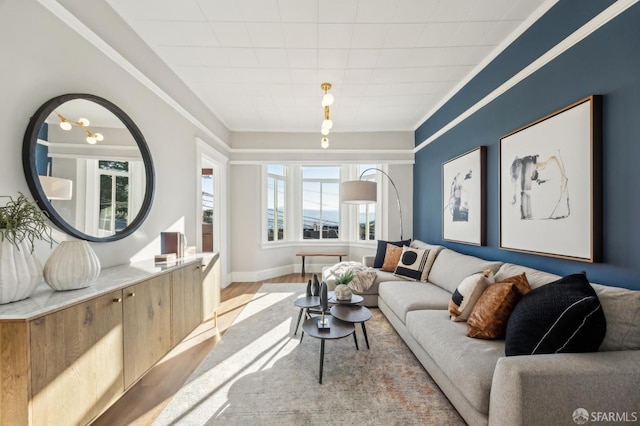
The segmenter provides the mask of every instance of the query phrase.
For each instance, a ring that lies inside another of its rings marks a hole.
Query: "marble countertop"
[[[217,253],[199,253],[199,254],[169,262],[155,263],[153,259],[122,265],[102,269],[98,278],[94,284],[82,289],[66,291],[56,291],[43,282],[29,298],[16,302],[0,305],[0,322],[13,321],[27,321],[55,311],[137,283],[144,281],[153,277],[190,264],[200,262],[204,259],[217,256]]]

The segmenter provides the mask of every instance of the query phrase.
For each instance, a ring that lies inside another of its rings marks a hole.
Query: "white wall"
[[[66,93],[88,93],[105,98],[122,108],[139,127],[149,146],[156,171],[156,191],[151,213],[136,233],[118,242],[91,244],[105,267],[151,257],[159,252],[159,233],[168,230],[184,231],[190,244],[194,244],[198,234],[196,227],[199,194],[196,186],[200,152],[194,141],[200,139],[231,161],[225,173],[228,182],[221,195],[228,198],[227,220],[222,226],[228,242],[220,248],[223,265],[223,282],[261,279],[299,270],[301,260],[293,255],[301,248],[293,246],[271,249],[261,248],[260,165],[269,161],[351,163],[373,162],[390,164],[389,171],[398,185],[403,205],[405,237],[411,236],[413,132],[332,133],[330,149],[323,150],[319,148],[320,133],[231,133],[113,11],[104,0],[92,0],[90,8],[84,0],[42,0],[46,7],[33,0],[0,0],[0,55],[0,87],[4,103],[0,106],[0,141],[2,166],[0,170],[0,195],[29,194],[21,163],[22,140],[29,119],[39,106],[51,98]],[[395,196],[392,191],[389,196],[388,238],[398,238]],[[350,246],[339,242],[326,250],[349,249],[353,261],[374,249],[359,244]],[[53,249],[39,243],[37,253],[43,263]],[[311,258],[309,270],[318,270],[322,263],[332,260]],[[69,239],[68,235],[55,231],[57,241]]]
[[[138,126],[145,137],[152,155],[156,172],[156,192],[151,212],[141,228],[131,236],[116,242],[91,244],[104,267],[128,262],[132,259],[147,258],[159,253],[159,233],[166,230],[179,230],[186,233],[188,240],[194,241],[196,213],[194,200],[197,196],[194,185],[196,169],[195,135],[212,143],[210,138],[118,65],[35,1],[5,0],[0,3],[0,40],[4,40],[1,46],[0,85],[3,101],[0,107],[0,145],[2,149],[0,173],[0,194],[16,196],[20,192],[30,196],[22,168],[21,155],[22,141],[29,119],[40,105],[52,97],[66,93],[89,93],[106,98],[124,110]],[[104,17],[102,2],[97,1],[88,8],[97,21]],[[37,256],[44,263],[51,249],[41,243],[37,248]],[[58,241],[70,238],[57,231],[55,236]],[[119,29],[119,21],[111,21],[111,28]],[[208,121],[215,122],[215,117]]]

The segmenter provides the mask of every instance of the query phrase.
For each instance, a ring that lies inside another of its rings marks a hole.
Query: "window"
[[[340,166],[302,166],[302,227],[303,239],[339,239],[340,206],[339,201]]]
[[[214,179],[213,168],[202,168],[201,179],[201,202],[202,224],[202,252],[213,252],[214,250],[213,246],[214,200]]]
[[[109,236],[121,231],[127,227],[129,220],[129,163],[125,161],[101,161],[98,162],[99,174],[99,183],[100,187],[99,192],[99,213],[98,226],[99,236]]]
[[[358,240],[365,241],[372,240],[376,240],[376,232],[375,234],[376,226],[376,204],[363,204],[357,206],[358,210],[357,216],[358,226]],[[363,164],[357,166],[357,175],[360,176],[364,171],[365,173],[360,180],[376,181],[376,170],[372,170],[378,166],[371,164]]]
[[[286,167],[282,165],[267,165],[267,241],[279,241],[285,239],[285,232],[286,190]]]

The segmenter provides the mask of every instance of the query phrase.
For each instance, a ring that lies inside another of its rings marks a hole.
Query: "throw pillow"
[[[411,240],[407,240],[392,242],[390,241],[378,240],[376,255],[373,266],[375,268],[381,268],[384,263],[384,259],[386,254],[386,248],[388,244],[394,245],[395,246],[402,247],[409,244]]]
[[[485,339],[499,339],[505,336],[508,320],[513,310],[521,296],[515,284],[507,282],[502,282],[489,285],[473,308],[466,323],[469,337]]]
[[[489,269],[484,271],[471,275],[462,281],[455,290],[449,303],[448,310],[453,321],[466,321],[478,300],[489,284],[494,282],[493,272]]]
[[[386,253],[383,264],[380,271],[394,272],[400,260],[403,250],[402,248],[391,244],[387,244]]]
[[[531,290],[531,288],[527,278],[525,272],[522,272],[521,274],[509,277],[501,280],[500,282],[507,282],[514,283],[517,289],[522,296],[528,294]]]
[[[417,249],[406,246],[404,246],[402,252],[400,260],[395,270],[394,274],[398,276],[410,278],[418,281],[421,279],[422,273],[425,267],[429,251],[428,249]]]
[[[505,352],[507,356],[531,354],[542,354],[568,352],[592,352],[597,351],[606,334],[606,320],[598,296],[589,283],[584,273],[578,273],[561,278],[554,282],[534,289],[516,306],[507,327]]]

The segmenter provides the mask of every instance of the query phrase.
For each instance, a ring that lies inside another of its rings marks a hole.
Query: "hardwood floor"
[[[303,277],[299,274],[290,274],[259,282],[243,282],[233,283],[221,290],[221,304],[218,311],[216,328],[213,318],[205,322],[198,327],[160,361],[138,382],[127,391],[124,396],[93,422],[92,426],[150,425],[201,362],[213,348],[254,295],[263,283],[293,283],[306,282],[313,277],[311,273]]]

